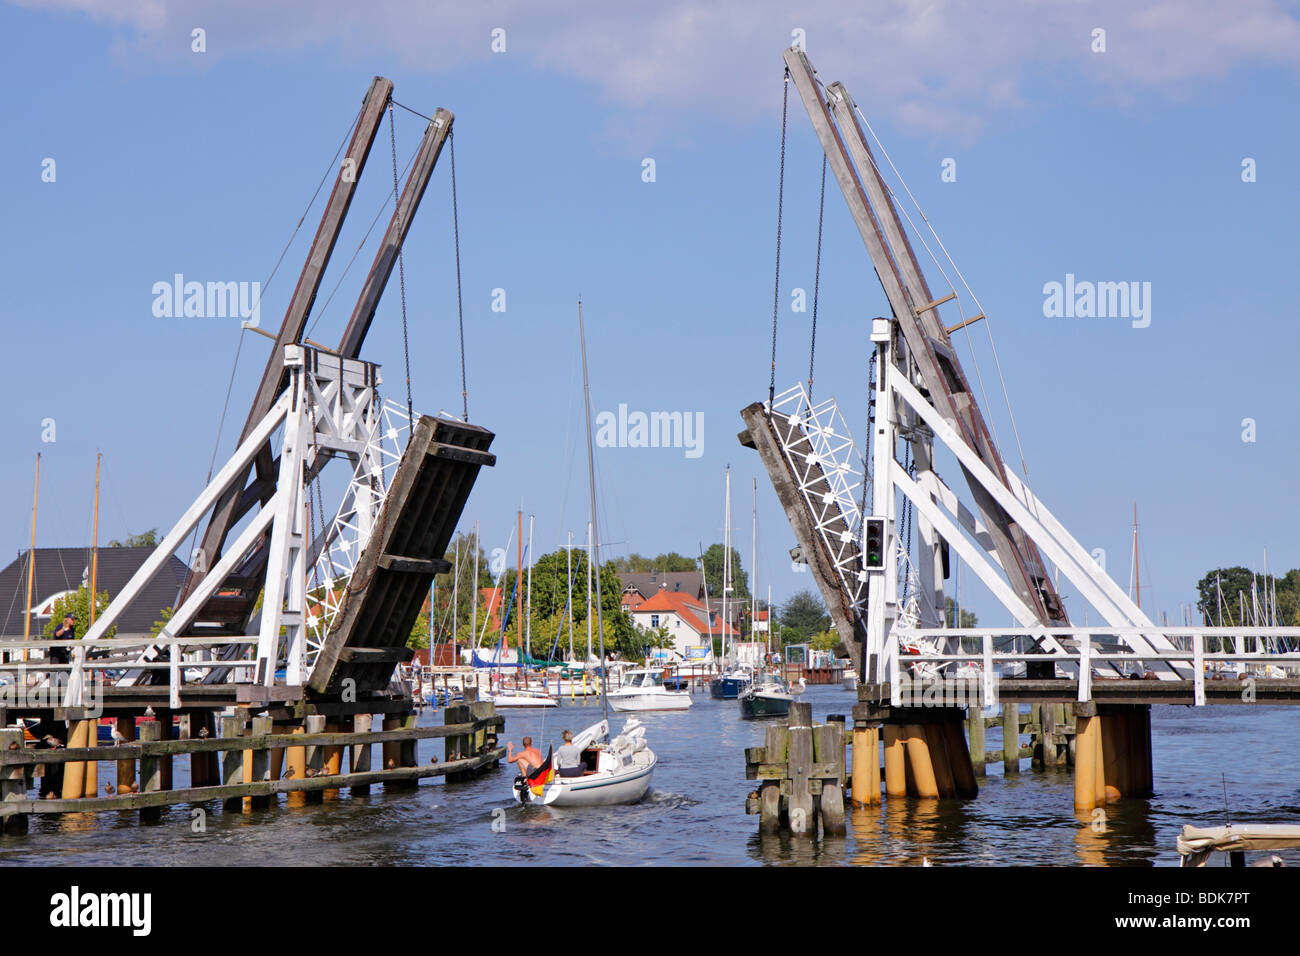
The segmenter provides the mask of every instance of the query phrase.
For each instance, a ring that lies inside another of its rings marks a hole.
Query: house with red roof
[[[706,609],[704,602],[685,592],[661,589],[629,610],[635,626],[648,631],[656,631],[663,627],[672,639],[674,656],[684,659],[700,660],[712,657],[712,638],[726,636],[729,641],[738,639],[741,633],[733,628],[724,628],[720,613]],[[698,650],[690,653],[689,648],[704,648],[707,652]]]

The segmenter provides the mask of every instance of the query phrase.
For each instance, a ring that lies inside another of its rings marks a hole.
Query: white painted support
[[[235,452],[195,501],[85,634],[83,640],[92,643],[101,639],[106,631],[115,625],[119,616],[160,570],[229,485],[256,456],[285,416],[289,406],[289,397],[287,393],[280,397],[268,413]]]
[[[890,679],[891,699],[891,706],[898,707],[902,705],[901,666],[900,657],[898,651],[897,642],[890,642],[894,645],[888,661]]]
[[[993,662],[993,639],[991,634],[984,634],[981,639],[982,655],[983,705],[987,707],[996,702],[997,698]]]
[[[1156,626],[1107,573],[1098,567],[1092,556],[1068,531],[1046,506],[1012,470],[1004,465],[1009,487],[1033,514],[1043,528],[1077,563],[1103,591],[1114,606],[1126,619],[1125,623],[1138,626]],[[1140,653],[1150,650],[1173,648],[1156,630],[1150,635],[1135,639],[1134,649]],[[1145,642],[1148,646],[1135,642]]]
[[[1194,693],[1194,706],[1205,706],[1205,677],[1204,654],[1204,634],[1193,634],[1193,671]]]
[[[906,378],[894,368],[888,367],[891,388],[915,411],[967,470],[1058,567],[1092,605],[1115,627],[1126,627],[1140,622],[1134,622],[1111,601],[1096,579],[1102,572],[1088,556],[1085,565],[1080,566],[1073,555],[1054,536],[1048,532],[1022,501],[1007,488]],[[1162,680],[1188,676],[1170,665],[1158,663],[1156,673]],[[1126,642],[1133,646],[1132,639],[1125,638]]]
[[[986,554],[988,560],[998,568],[1003,570],[1003,565],[990,535],[982,523],[936,473],[930,472],[934,485],[930,490],[936,501],[952,515],[960,526],[969,534]]]
[[[980,579],[1007,609],[1022,627],[1036,629],[1040,626],[1036,614],[1020,598],[989,561],[987,555],[970,543],[953,522],[907,473],[897,461],[891,458],[888,473],[893,486],[898,488],[928,520],[967,566],[974,571]],[[877,479],[878,484],[886,484]]]
[[[169,706],[174,710],[180,708],[181,704],[180,692],[183,671],[180,665],[180,660],[182,653],[178,646],[174,645],[170,648],[169,659]]]
[[[1079,640],[1079,653],[1080,657],[1078,679],[1078,689],[1077,700],[1082,703],[1091,700],[1091,635],[1084,633]]]

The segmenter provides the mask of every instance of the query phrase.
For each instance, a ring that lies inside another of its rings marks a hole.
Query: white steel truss
[[[833,563],[840,587],[847,596],[851,608],[863,613],[868,579],[862,568],[862,517],[859,500],[865,475],[862,456],[833,397],[813,404],[803,385],[799,383],[775,397],[770,418],[778,443],[809,509],[815,528]]]
[[[305,657],[306,672],[310,674],[321,647],[343,606],[348,583],[374,528],[410,432],[410,419],[405,409],[390,399],[382,403],[378,415],[369,416],[365,447],[358,457],[343,500],[327,527],[312,538],[308,554],[308,606]]]
[[[65,706],[77,706],[82,697],[84,658],[181,546],[220,497],[279,430],[280,446],[275,492],[243,528],[198,585],[168,620],[154,642],[139,654],[120,683],[135,683],[143,670],[157,669],[157,660],[164,649],[170,653],[170,706],[179,707],[182,669],[213,667],[212,663],[180,660],[186,653],[221,642],[231,645],[257,645],[254,658],[229,662],[226,680],[271,685],[300,686],[306,683],[314,655],[308,653],[307,574],[330,549],[330,536],[309,543],[308,489],[331,458],[345,458],[353,464],[353,479],[332,527],[349,529],[343,546],[352,556],[352,566],[369,539],[390,475],[401,455],[400,436],[410,426],[403,412],[400,425],[393,411],[379,401],[379,366],[291,344],[283,356],[289,384],[272,407],[87,632],[76,652]],[[196,621],[204,605],[268,534],[269,544],[261,617],[257,634],[219,638],[177,636]],[[281,660],[286,666],[282,682],[276,676]]]

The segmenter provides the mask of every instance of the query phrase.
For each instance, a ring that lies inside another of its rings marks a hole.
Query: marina
[[[1030,924],[1044,890],[1080,938],[1094,930],[1289,928],[1284,880],[1252,871],[1300,866],[1300,606],[1293,364],[1300,344],[1283,281],[1298,201],[1276,173],[1299,133],[1275,119],[1294,101],[1300,16],[1269,1],[1240,23],[1209,7],[1154,35],[1142,3],[1096,28],[1067,4],[992,29],[966,7],[805,12],[816,30],[737,4],[507,14],[396,3],[359,11],[203,7],[213,34],[162,6],[143,15],[109,1],[91,12],[0,5],[73,80],[12,104],[17,155],[41,169],[18,188],[5,252],[14,274],[14,390],[0,585],[0,867],[12,868],[22,920],[41,932],[80,928],[158,937],[183,952],[216,910],[242,940],[249,890],[201,891],[222,882],[262,886],[281,936],[325,928],[326,946],[422,946],[464,926],[461,881],[495,890],[496,928],[560,939],[577,906],[629,920],[635,907],[695,904],[694,883],[661,869],[730,867],[740,898],[778,898],[799,947],[858,944],[856,883],[879,909],[879,880],[843,870],[887,866],[893,891],[982,922]],[[172,135],[160,163],[158,115],[241,130],[236,146]],[[331,921],[335,893],[277,868],[337,871],[364,899]],[[17,43],[14,61],[28,78],[45,65]],[[1212,867],[1214,890],[1188,891]]]
[[[207,803],[207,833],[177,840],[174,826],[190,826],[190,805],[163,809],[163,827],[141,827],[130,813],[33,816],[27,836],[0,840],[0,862],[12,865],[130,866],[139,864],[257,866],[270,854],[290,866],[419,865],[531,866],[608,865],[835,866],[862,864],[919,866],[923,859],[942,867],[1020,865],[1177,867],[1177,839],[1185,825],[1204,826],[1222,823],[1221,752],[1231,752],[1252,771],[1249,779],[1227,778],[1234,824],[1263,824],[1294,812],[1293,779],[1283,742],[1291,721],[1289,708],[1268,707],[1247,718],[1240,708],[1205,708],[1188,720],[1182,707],[1153,708],[1153,758],[1157,767],[1183,767],[1177,778],[1157,774],[1157,794],[1152,800],[1118,802],[1109,812],[1104,834],[1080,824],[1072,809],[1072,778],[1065,770],[1034,771],[1027,755],[1018,762],[1021,773],[1004,775],[1000,759],[990,763],[976,801],[887,800],[869,809],[847,808],[845,835],[816,841],[780,833],[763,835],[743,804],[754,783],[745,778],[745,748],[763,745],[764,732],[741,718],[735,703],[699,696],[689,713],[640,715],[660,759],[648,797],[635,806],[585,810],[516,806],[510,795],[511,770],[505,766],[462,784],[433,776],[406,793],[375,787],[363,797],[343,788],[339,799],[322,808],[279,806],[250,813],[225,814],[217,801]],[[544,750],[564,728],[580,730],[601,718],[598,704],[510,715],[501,741],[531,734]],[[852,695],[830,687],[813,687],[805,693],[817,722],[847,709]],[[441,741],[424,737],[416,743],[418,764],[445,757]],[[990,753],[1002,750],[1000,726],[991,726],[986,740]],[[420,727],[439,727],[443,715],[428,710],[418,718]],[[177,760],[177,787],[188,785],[185,764]],[[1294,866],[1300,864],[1296,851],[1276,851]],[[642,837],[628,842],[629,829]]]

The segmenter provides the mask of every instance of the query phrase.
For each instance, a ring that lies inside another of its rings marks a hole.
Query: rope
[[[984,322],[988,338],[1016,443],[1027,488],[1032,492],[1028,469],[1021,440],[1001,367],[1000,360],[992,335],[990,322],[987,313],[925,214],[894,164],[889,154],[859,108],[854,104],[855,111],[877,144],[906,193],[968,293],[979,312],[985,315]],[[996,433],[993,437],[996,445]],[[938,261],[931,252],[931,257]]]
[[[414,428],[414,420],[411,387],[408,334],[407,311],[404,275],[404,242],[399,238],[398,252],[399,264],[399,286],[401,306],[405,378],[408,410],[408,417]],[[402,231],[400,215],[400,200],[398,190],[398,171],[395,144],[395,123],[393,105],[390,98],[389,107],[390,131],[390,140],[392,157],[393,187],[395,214],[398,220],[398,233],[400,238]]]
[[[768,409],[769,415],[774,404],[779,298],[780,262],[782,231],[784,173],[787,133],[788,109],[788,94],[790,79],[788,68],[783,79],[783,101],[778,200],[773,313],[772,328],[771,365]]]
[[[825,181],[827,165],[827,156],[823,153],[819,207],[819,214],[816,255],[813,307],[811,327],[809,370],[808,383],[808,398],[811,403],[813,389],[817,316],[818,314],[819,286],[824,214]]]
[[[458,223],[458,208],[455,167],[454,140],[454,132],[449,132],[449,141],[453,214],[453,229],[455,252],[457,300],[462,387],[463,417],[465,422],[469,421],[468,416],[465,349],[460,251]]]

